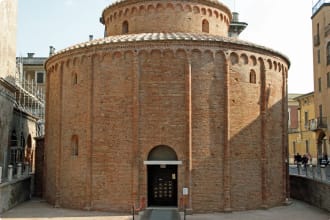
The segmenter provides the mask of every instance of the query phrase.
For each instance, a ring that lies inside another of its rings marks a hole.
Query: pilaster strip
[[[55,207],[60,207],[61,203],[61,177],[62,157],[63,150],[62,141],[62,130],[63,122],[62,124],[63,104],[63,64],[60,64],[60,73],[59,75],[60,79],[59,78],[60,84],[60,96],[59,98],[60,102],[59,121],[58,120],[59,126],[59,136],[58,138],[59,142],[59,146],[57,152],[56,174],[56,180],[55,186],[56,190]]]
[[[287,79],[287,73],[284,69],[282,74],[283,78],[282,93],[282,122],[283,126],[282,135],[282,142],[283,158],[282,162],[283,166],[283,188],[284,198],[286,199],[290,198],[290,194],[289,173],[289,169],[288,140],[288,130],[287,132],[288,125],[287,114],[288,108]]]
[[[266,137],[266,123],[267,117],[266,113],[267,109],[267,104],[266,97],[267,99],[266,82],[266,69],[263,62],[262,61],[260,68],[261,81],[260,94],[260,102],[261,124],[261,185],[262,203],[262,207],[267,208],[267,169],[266,165],[267,161],[266,155],[267,145],[266,147],[267,142]]]
[[[230,81],[229,77],[230,71],[230,66],[227,59],[229,59],[228,57],[226,60],[225,58],[224,80],[224,96],[225,100],[224,111],[224,123],[225,127],[224,132],[224,144],[223,165],[223,170],[224,176],[223,174],[224,198],[224,211],[229,212],[232,210],[231,207],[231,175],[230,168],[231,170],[230,159],[230,90]]]
[[[139,60],[138,53],[134,51],[133,58],[133,75],[132,90],[133,98],[132,102],[133,107],[132,112],[132,126],[133,132],[132,130],[133,141],[132,152],[133,150],[131,161],[132,159],[132,190],[132,205],[134,205],[139,201],[137,200],[140,196],[139,191],[139,165],[140,158],[138,154],[139,140],[139,77],[140,73]]]

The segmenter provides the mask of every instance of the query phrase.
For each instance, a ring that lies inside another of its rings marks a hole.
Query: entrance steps
[[[144,211],[143,212],[141,216],[140,214],[139,220],[180,220],[180,214],[177,208],[149,208]]]

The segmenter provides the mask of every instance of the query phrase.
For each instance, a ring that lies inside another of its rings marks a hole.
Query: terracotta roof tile
[[[253,47],[269,51],[280,55],[289,61],[289,59],[284,55],[276,51],[269,48],[252,43],[245,41],[239,40],[234,38],[226,37],[215,35],[204,34],[190,33],[142,33],[138,34],[120,35],[102,38],[93,40],[74,45],[59,51],[54,54],[55,55],[62,53],[80,48],[84,48],[96,45],[111,44],[130,42],[139,42],[162,41],[190,41],[211,42],[223,42],[242,45]]]

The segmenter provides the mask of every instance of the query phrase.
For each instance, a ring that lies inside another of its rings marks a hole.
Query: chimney
[[[35,53],[30,53],[32,52],[28,53],[27,54],[28,59],[29,58],[33,58],[33,57]]]
[[[238,38],[240,34],[248,25],[248,24],[244,22],[240,22],[239,19],[239,13],[237,12],[232,12],[232,20],[229,29],[228,36],[234,38]]]
[[[50,48],[49,52],[49,56],[52,56],[55,52],[55,48],[52,46],[48,47]]]
[[[89,35],[89,41],[92,41],[93,39],[93,35]]]
[[[239,22],[239,13],[237,12],[232,12],[233,17],[232,22],[236,23]]]

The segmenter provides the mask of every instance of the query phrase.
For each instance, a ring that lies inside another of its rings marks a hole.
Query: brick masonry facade
[[[54,55],[46,62],[47,76],[47,94],[45,152],[46,163],[45,167],[46,183],[45,196],[48,201],[59,206],[98,210],[129,211],[132,204],[143,206],[143,202],[148,196],[148,175],[146,161],[151,150],[160,145],[166,145],[173,149],[182,165],[178,165],[178,207],[181,200],[183,187],[189,187],[187,206],[195,212],[223,211],[253,209],[278,205],[285,201],[287,194],[287,173],[285,161],[287,157],[287,77],[289,62],[287,58],[276,52],[259,46],[219,36],[211,39],[208,34],[193,35],[190,39],[182,37],[179,33],[171,35],[132,35],[122,38],[111,37],[86,43],[65,50]]]

